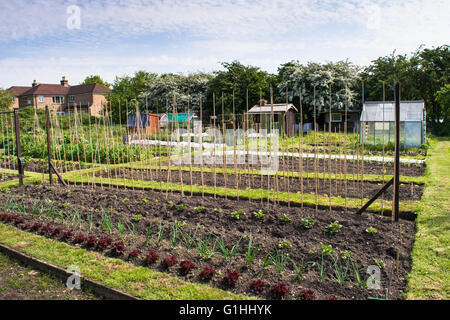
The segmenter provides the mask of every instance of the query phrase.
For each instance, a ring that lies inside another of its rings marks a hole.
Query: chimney
[[[38,86],[37,85],[37,81],[35,80],[33,80],[32,87]]]
[[[60,82],[62,86],[68,86],[68,79],[67,81],[65,76],[63,76],[61,81]]]

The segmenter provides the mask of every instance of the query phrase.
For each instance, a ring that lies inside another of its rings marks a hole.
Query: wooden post
[[[400,168],[399,164],[400,146],[400,84],[396,81],[394,90],[395,106],[395,146],[394,169],[394,185],[392,216],[392,221],[399,221],[399,189],[400,181],[399,183]]]
[[[20,132],[19,117],[17,108],[15,108],[14,111],[14,121],[16,140],[16,146],[17,154],[18,168],[19,182],[19,186],[23,186],[23,173],[24,175],[23,169],[23,165],[21,155],[21,149]]]
[[[48,161],[48,165],[49,179],[51,185],[52,183],[52,172],[51,153],[51,148],[50,131],[49,114],[49,110],[47,105],[45,106],[46,124],[47,143]]]

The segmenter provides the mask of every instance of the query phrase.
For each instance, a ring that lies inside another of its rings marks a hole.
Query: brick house
[[[60,112],[65,114],[73,112],[76,106],[78,112],[88,113],[94,116],[99,116],[104,103],[106,102],[106,95],[112,92],[112,90],[100,84],[87,84],[70,86],[64,76],[59,84],[39,84],[34,80],[31,87],[15,86],[8,89],[14,96],[13,102],[10,107],[13,108],[20,108],[28,106],[33,106],[38,109],[43,109],[46,105],[55,112]]]

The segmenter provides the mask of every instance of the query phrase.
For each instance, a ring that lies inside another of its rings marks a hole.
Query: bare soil
[[[139,255],[129,261],[142,266],[148,251],[155,251],[160,257],[156,263],[148,266],[196,282],[202,281],[198,276],[204,266],[211,266],[222,273],[207,282],[211,285],[244,294],[256,294],[250,290],[250,283],[256,279],[263,279],[265,283],[264,289],[259,295],[266,298],[274,298],[270,289],[274,284],[282,282],[289,288],[288,299],[296,299],[302,289],[312,289],[318,299],[327,299],[331,294],[341,299],[366,299],[370,297],[401,299],[406,283],[406,277],[411,267],[410,253],[413,245],[415,222],[403,220],[393,224],[390,218],[371,214],[357,215],[338,210],[333,211],[310,208],[296,208],[279,205],[275,207],[249,201],[197,196],[185,197],[175,193],[167,195],[163,192],[106,188],[93,190],[89,187],[70,186],[70,188],[38,186],[24,186],[8,195],[0,194],[0,201],[5,203],[10,196],[23,203],[27,213],[17,214],[27,220],[17,225],[31,232],[30,226],[36,221],[72,231],[74,236],[80,234],[110,237],[115,241],[125,241],[125,252],[119,257],[126,259],[132,250],[139,249]],[[370,290],[359,286],[354,271],[358,270],[365,281],[369,276],[366,272],[368,265],[381,265],[381,290]],[[60,219],[52,219],[45,214],[31,214],[31,207],[41,200],[47,207],[51,205],[66,216],[64,224]],[[222,239],[229,250],[240,241],[236,255],[230,261],[224,258],[217,239]],[[226,269],[239,270],[240,277],[234,286],[225,286],[223,279]],[[286,261],[280,272],[274,262],[264,267],[264,262],[270,255],[275,256],[275,249]],[[251,264],[245,265],[250,233],[253,238],[253,248],[260,248]],[[351,255],[349,260],[338,259],[336,265],[330,255],[322,260],[321,245],[331,245],[334,252],[332,256],[336,258]],[[180,268],[178,263],[183,260],[192,260],[197,266],[186,276],[180,275]],[[210,257],[201,256],[196,244],[201,243],[199,239],[209,244],[210,252],[214,254]],[[177,255],[177,264],[167,270],[160,261],[172,255]],[[342,227],[336,234],[330,235],[324,231],[329,224],[337,220]],[[70,222],[75,209],[81,213],[82,222],[79,227]],[[293,261],[299,266],[303,262],[306,267],[300,278],[296,277]],[[302,228],[302,220],[311,216],[315,225],[310,229]],[[345,281],[337,281],[340,267],[346,268],[348,262],[348,266]],[[112,234],[105,225],[105,211],[111,216]],[[238,220],[232,218],[232,213],[240,209],[244,211]],[[120,235],[118,223],[126,223],[125,231]],[[265,216],[258,220],[253,213],[261,210]],[[291,220],[286,223],[280,219],[284,212]],[[371,226],[378,232],[371,235],[365,231]],[[289,247],[283,249],[279,247],[282,241],[288,241]],[[323,261],[325,273],[321,279],[319,271]],[[61,233],[52,237],[62,240]],[[110,249],[105,249],[104,254],[111,254]],[[65,241],[73,243],[73,237]],[[181,228],[175,233],[177,224]],[[42,229],[33,232],[43,233]]]

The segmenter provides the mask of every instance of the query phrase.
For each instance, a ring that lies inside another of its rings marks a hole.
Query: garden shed
[[[136,114],[129,114],[128,119],[127,129],[129,133],[139,133],[137,132],[148,134],[155,133],[159,131],[159,127],[160,115],[147,113],[143,113],[136,116]]]
[[[186,127],[189,122],[193,128],[193,120],[197,118],[196,114],[194,113],[167,113],[162,115],[159,122],[161,127],[169,127],[171,123],[174,127],[177,126],[182,127]]]
[[[259,124],[260,128],[265,129],[270,129],[270,122],[272,114],[272,109],[274,116],[274,127],[280,130],[280,133],[283,132],[288,136],[292,138],[295,134],[295,118],[298,111],[296,107],[292,104],[267,104],[263,99],[260,104],[253,107],[248,111],[248,115],[252,117],[249,123],[254,123]]]
[[[395,103],[392,101],[388,102],[368,102],[364,103],[360,119],[361,135],[361,143],[373,145],[394,144],[395,140]],[[426,124],[426,115],[425,106],[423,101],[400,101],[400,145],[404,148],[418,147],[425,142]]]

